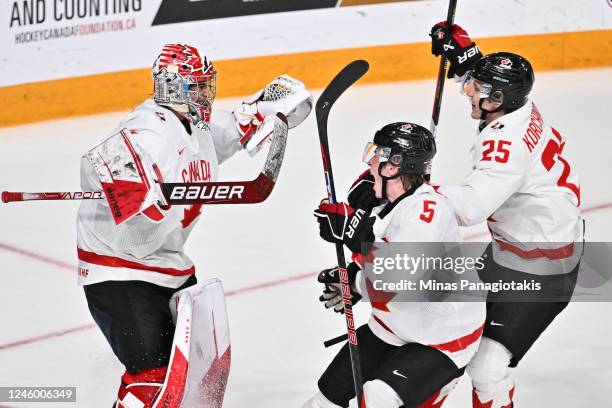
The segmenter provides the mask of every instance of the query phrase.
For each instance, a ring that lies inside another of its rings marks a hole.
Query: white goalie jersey
[[[360,292],[368,291],[371,300],[372,312],[368,325],[374,334],[386,343],[398,346],[408,343],[418,343],[435,348],[444,353],[459,367],[465,366],[477,350],[484,327],[485,317],[485,302],[411,302],[394,299],[398,294],[391,291],[373,291],[373,283],[366,277],[360,280]],[[427,243],[458,243],[462,241],[457,221],[448,201],[444,196],[437,194],[432,186],[423,183],[413,194],[398,200],[388,214],[384,204],[372,210],[376,217],[373,230],[377,242],[400,243],[404,242]],[[417,257],[421,254],[408,254]]]
[[[568,161],[562,156],[565,141],[560,132],[544,123],[539,111],[533,102],[528,101],[524,106],[495,120],[478,133],[471,151],[473,169],[460,186],[444,185],[437,190],[449,199],[461,225],[474,225],[486,220],[492,236],[494,260],[499,264],[515,270],[542,275],[569,273],[577,264],[582,252],[582,223],[579,209],[580,201],[580,183],[578,177]]]
[[[79,209],[77,219],[77,239],[79,266],[79,284],[86,285],[109,280],[137,280],[146,281],[162,286],[176,288],[183,284],[195,271],[193,263],[183,250],[183,246],[201,212],[201,205],[165,207],[162,211],[161,218],[155,222],[140,214],[116,225],[107,200],[84,200]],[[211,182],[217,180],[219,164],[226,160],[241,148],[234,115],[230,112],[219,110],[213,111],[209,129],[200,129],[186,121],[182,122],[173,112],[150,99],[137,107],[122,121],[109,138],[120,137],[146,154],[156,168],[156,176],[162,182]],[[100,179],[86,154],[81,161],[81,186],[84,191],[98,191],[102,189]]]

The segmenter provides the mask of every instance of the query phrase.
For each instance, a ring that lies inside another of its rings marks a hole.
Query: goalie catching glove
[[[274,115],[279,112],[283,113],[287,118],[289,128],[293,128],[305,120],[312,109],[312,97],[303,82],[286,75],[281,75],[275,79],[263,89],[243,101],[233,112],[236,119],[238,131],[241,136],[240,141],[241,146],[248,152],[250,156],[254,156],[270,139],[274,125]]]
[[[318,282],[324,284],[325,286],[323,293],[318,300],[324,303],[325,309],[333,308],[336,313],[344,313],[344,305],[342,296],[342,292],[340,280],[340,272],[338,267],[322,270],[317,278]],[[351,290],[351,298],[352,304],[357,303],[362,297],[356,285],[357,276],[361,268],[354,262],[352,262],[346,267],[349,283]]]

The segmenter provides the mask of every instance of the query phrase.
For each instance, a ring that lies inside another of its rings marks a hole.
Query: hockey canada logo
[[[512,61],[508,58],[506,58],[500,61],[500,67],[506,69],[508,69],[512,68]]]
[[[413,130],[414,126],[412,124],[408,123],[403,125],[402,125],[400,129],[403,131],[407,132],[411,132]]]

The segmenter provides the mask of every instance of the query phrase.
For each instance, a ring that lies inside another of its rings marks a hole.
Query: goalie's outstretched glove
[[[338,267],[322,270],[316,279],[321,283],[325,285],[323,292],[319,299],[327,309],[333,308],[335,312],[344,313],[344,305],[342,295],[340,280],[340,272]],[[352,304],[357,303],[362,297],[355,283],[357,275],[360,270],[359,266],[355,262],[351,262],[346,268],[352,297],[351,298]]]
[[[312,109],[312,97],[302,82],[287,75],[281,75],[275,79],[263,89],[243,101],[233,112],[236,119],[238,131],[241,137],[240,144],[253,157],[270,139],[274,126],[274,117],[279,111],[287,117],[289,129],[297,126],[308,116]]]

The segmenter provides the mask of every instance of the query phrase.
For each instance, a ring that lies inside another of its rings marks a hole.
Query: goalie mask
[[[216,95],[216,72],[211,61],[206,58],[202,59],[197,49],[188,45],[178,44],[166,44],[155,61],[152,70],[154,86],[154,99],[158,104],[163,105],[183,114],[188,114],[193,124],[199,127],[207,126],[210,120],[212,105]]]

